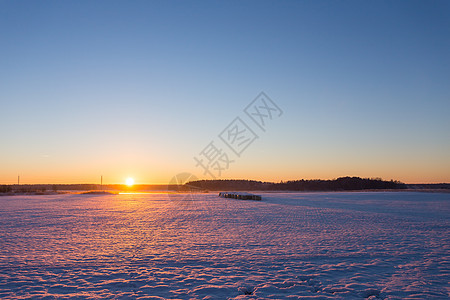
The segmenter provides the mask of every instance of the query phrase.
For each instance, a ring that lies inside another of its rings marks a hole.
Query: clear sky
[[[16,183],[19,173],[23,183],[95,183],[103,175],[104,183],[123,183],[127,177],[133,177],[137,183],[166,183],[177,173],[190,172],[201,178],[210,179],[194,161],[211,141],[233,161],[219,178],[249,179],[273,181],[316,178],[329,179],[344,176],[377,177],[400,180],[407,183],[450,182],[450,1],[6,1],[0,0],[0,184]],[[238,116],[259,137],[237,158],[218,136]],[[284,113],[268,122],[265,133],[242,111],[261,91],[265,92]]]

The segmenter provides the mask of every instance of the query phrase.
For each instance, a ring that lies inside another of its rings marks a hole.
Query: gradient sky
[[[450,182],[450,1],[0,1],[0,183],[15,183],[20,173],[22,183],[97,183],[102,174],[105,183],[123,183],[129,175],[139,183],[166,183],[177,173],[190,172],[201,178],[209,178],[195,164],[194,158],[213,140],[220,146],[218,135],[237,116],[246,117],[242,110],[263,90],[285,113],[270,123],[265,133],[254,128],[259,137],[223,174],[220,178],[242,178],[272,181],[321,178],[328,179],[344,176],[378,177],[411,183]]]

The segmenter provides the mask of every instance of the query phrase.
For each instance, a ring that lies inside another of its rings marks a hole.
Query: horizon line
[[[109,186],[113,185],[128,186],[126,183],[102,183],[104,184],[96,183],[19,183],[0,183],[0,185],[16,186],[35,185],[88,185]],[[193,181],[213,181],[220,180],[227,181],[225,180],[236,181],[251,181],[265,183],[276,184],[302,180],[307,181],[331,181],[336,180],[339,178],[344,178],[348,176],[331,179],[297,179],[291,180],[269,181],[264,181],[249,179],[199,179]],[[408,185],[417,185],[436,184],[434,185],[443,184],[450,184],[450,182],[404,182],[392,179],[388,180],[383,179],[379,178],[366,178],[358,177],[362,179],[379,180],[388,182],[392,181],[402,183]],[[128,187],[139,186],[159,186],[178,185],[180,184],[162,183],[136,183]]]

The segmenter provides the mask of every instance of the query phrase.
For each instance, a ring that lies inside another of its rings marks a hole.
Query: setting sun
[[[126,179],[126,185],[131,186],[135,185],[134,184],[134,179],[130,177]]]

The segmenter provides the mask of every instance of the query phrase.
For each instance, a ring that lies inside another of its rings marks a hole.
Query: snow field
[[[210,299],[447,299],[450,295],[449,279],[450,267],[450,194],[435,193],[385,192],[362,192],[358,193],[264,193],[262,201],[249,201],[220,198],[215,194],[196,194],[190,197],[161,194],[111,195],[102,196],[82,195],[29,196],[0,197],[0,299],[39,298],[61,298]]]

